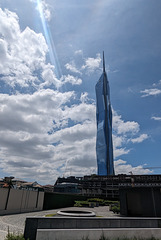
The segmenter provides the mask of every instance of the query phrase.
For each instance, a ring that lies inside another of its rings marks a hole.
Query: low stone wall
[[[29,238],[31,240],[35,240],[37,232],[38,232],[40,228],[42,233],[42,229],[50,230],[54,229],[56,230],[61,229],[61,231],[66,229],[77,229],[81,231],[82,231],[82,229],[114,229],[133,228],[137,229],[148,228],[152,228],[150,229],[157,228],[161,228],[161,218],[108,218],[86,217],[46,217],[27,217],[26,220],[25,230],[24,233],[25,239]]]
[[[156,239],[160,239],[161,235],[161,229],[156,228],[151,229],[143,228],[138,228],[140,229],[135,228],[111,229],[107,229],[101,228],[103,229],[48,229],[50,230],[44,229],[38,229],[36,237],[36,240],[47,240],[45,239],[52,240],[80,240],[85,239],[94,240],[98,240],[103,236],[106,238],[110,239],[125,238],[132,238],[137,237],[138,239],[141,238],[149,238],[155,237]]]

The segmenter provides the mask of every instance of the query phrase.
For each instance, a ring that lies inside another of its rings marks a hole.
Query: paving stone
[[[59,209],[49,210],[45,211],[33,212],[17,214],[8,215],[4,216],[0,216],[0,240],[4,240],[5,236],[7,235],[8,229],[8,227],[10,232],[18,233],[22,233],[24,232],[25,222],[27,216],[44,216],[48,214],[55,214],[60,210],[78,210],[76,211],[84,210],[88,211],[90,210],[96,213],[96,216],[103,217],[118,217],[119,215],[112,213],[114,212],[109,211],[109,207],[107,206],[99,206],[101,207],[87,208],[82,208],[74,207]]]

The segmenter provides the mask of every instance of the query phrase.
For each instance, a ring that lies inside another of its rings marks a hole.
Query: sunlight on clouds
[[[32,2],[39,5],[36,7],[37,11],[42,11],[44,16],[46,20],[50,21],[51,19],[51,11],[49,5],[50,4],[47,4],[45,0],[30,0],[30,2]]]
[[[55,72],[56,72],[55,67],[51,64],[46,62],[47,53],[50,51],[47,45],[44,36],[40,33],[36,33],[27,26],[22,32],[20,29],[17,15],[7,10],[2,11],[0,8],[0,19],[1,23],[0,28],[1,33],[0,44],[0,59],[1,57],[0,66],[1,80],[2,80],[13,88],[17,85],[21,87],[28,87],[32,86],[35,90],[53,86],[58,89],[64,84],[69,83],[79,85],[83,82],[81,79],[70,75],[65,75],[60,79],[57,78]]]

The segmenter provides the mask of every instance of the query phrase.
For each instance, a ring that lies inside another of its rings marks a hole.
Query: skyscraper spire
[[[103,73],[105,73],[105,65],[104,54],[104,50],[103,52]]]

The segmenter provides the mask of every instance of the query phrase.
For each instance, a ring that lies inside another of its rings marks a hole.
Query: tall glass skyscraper
[[[113,157],[113,153],[112,132],[112,113],[110,101],[110,93],[109,84],[106,72],[105,73],[105,69],[104,52],[103,54],[103,72],[95,87],[96,93],[96,108],[97,130],[96,149],[97,161],[98,171],[98,175],[114,175]]]

